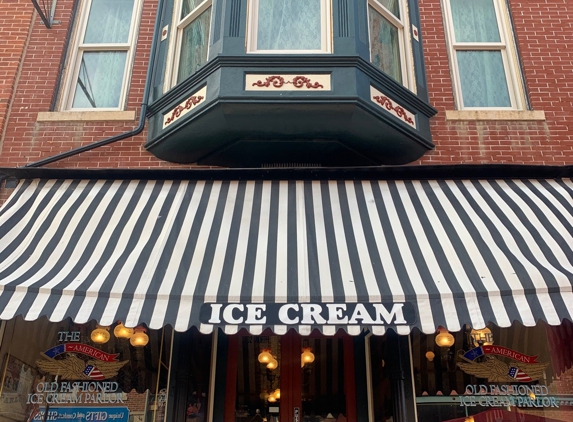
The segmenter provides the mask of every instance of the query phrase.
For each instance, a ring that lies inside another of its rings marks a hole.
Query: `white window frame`
[[[257,50],[258,19],[259,0],[249,0],[247,12],[247,39],[246,41],[247,53],[268,54],[332,54],[332,11],[331,0],[320,0],[321,28],[321,49],[317,50]]]
[[[399,19],[383,5],[376,0],[368,0],[367,15],[368,36],[369,43],[370,59],[372,63],[372,51],[370,42],[372,34],[370,32],[370,7],[373,8],[398,29],[400,55],[402,75],[402,85],[414,92],[416,89],[413,54],[411,45],[412,41],[410,36],[410,32],[408,29],[410,26],[408,15],[408,9],[405,0],[398,0],[401,19]]]
[[[213,0],[204,0],[193,10],[188,15],[182,19],[180,18],[183,5],[183,0],[175,0],[175,6],[173,9],[173,16],[172,20],[174,29],[171,34],[167,60],[167,65],[164,83],[164,93],[177,84],[180,59],[180,53],[182,41],[182,36],[184,29],[194,21],[205,11],[211,6],[211,11],[209,33],[207,39],[207,61],[209,60],[211,35],[212,31],[213,6]]]
[[[105,43],[89,44],[82,42],[86,32],[89,14],[92,4],[92,0],[86,0],[81,3],[78,24],[78,28],[74,33],[69,61],[72,65],[67,73],[63,86],[61,105],[60,109],[68,111],[124,111],[127,101],[127,95],[131,77],[133,63],[135,54],[137,34],[139,29],[143,0],[134,0],[134,4],[127,43],[103,44]],[[127,53],[119,102],[117,107],[77,108],[72,108],[75,92],[76,85],[81,66],[82,57],[84,52],[100,52],[113,51],[124,51]]]
[[[505,0],[491,0],[493,1],[500,38],[500,42],[456,42],[454,26],[450,0],[442,0],[442,5],[450,63],[452,80],[457,109],[476,110],[523,110],[525,106],[524,88],[520,77],[521,73],[518,61],[509,14]],[[456,51],[500,51],[502,58],[510,101],[510,107],[464,107],[460,75]]]

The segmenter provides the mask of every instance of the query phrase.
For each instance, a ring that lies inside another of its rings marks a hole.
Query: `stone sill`
[[[446,110],[446,120],[450,120],[455,121],[459,120],[480,121],[496,120],[503,121],[545,121],[545,112],[536,110],[532,111],[528,110]]]
[[[135,111],[64,111],[62,112],[39,112],[37,116],[37,122],[50,122],[91,121],[97,121],[101,122],[106,121],[135,121]]]

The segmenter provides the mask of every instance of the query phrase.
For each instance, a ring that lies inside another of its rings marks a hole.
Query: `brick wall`
[[[7,113],[14,94],[14,88],[18,75],[19,68],[23,57],[30,25],[34,10],[31,2],[12,0],[0,0],[0,28],[2,28],[2,35],[0,39],[0,146],[1,148],[2,135],[5,129]]]
[[[573,38],[573,2],[566,0],[509,0],[524,68],[524,75],[533,110],[545,111],[546,121],[461,121],[445,120],[445,110],[455,110],[441,10],[440,0],[419,0],[431,104],[440,111],[432,121],[432,132],[436,148],[414,164],[488,163],[573,164],[573,142],[569,122],[573,109],[569,95],[573,89],[570,79],[573,68],[571,45]],[[55,18],[62,23],[47,30],[36,15],[31,27],[28,47],[24,49],[28,27],[33,11],[30,0],[0,0],[0,20],[9,21],[9,39],[0,38],[0,56],[10,52],[8,70],[0,69],[5,78],[0,78],[0,129],[6,116],[7,99],[12,95],[14,99],[0,147],[0,166],[18,166],[132,129],[138,121],[116,122],[37,122],[37,113],[49,111],[59,78],[58,70],[63,58],[64,44],[68,33],[74,0],[58,0]],[[142,147],[146,137],[145,132],[140,135],[60,162],[51,166],[103,168],[126,167],[179,167],[155,158]],[[127,109],[139,111],[144,85],[157,1],[145,0]],[[18,82],[14,89],[18,62],[24,57]]]
[[[454,110],[454,102],[440,0],[419,0],[426,63],[431,104],[440,111],[432,121],[432,135],[437,148],[419,160],[418,164],[483,163],[544,164],[551,165],[573,164],[573,140],[569,122],[573,108],[570,96],[573,86],[570,80],[573,67],[573,62],[570,48],[573,43],[573,2],[566,0],[509,0],[514,23],[514,30],[523,65],[526,84],[532,109],[545,111],[546,121],[446,121],[445,110]]]

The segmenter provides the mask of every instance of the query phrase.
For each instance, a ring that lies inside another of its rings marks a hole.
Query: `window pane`
[[[402,83],[402,74],[399,41],[399,36],[398,29],[394,26],[373,8],[369,6],[369,15],[371,54],[371,59],[372,63],[397,81]]]
[[[89,14],[86,32],[84,39],[84,43],[127,43],[130,29],[134,0],[93,0]]]
[[[258,13],[257,50],[321,50],[321,0],[260,0]]]
[[[178,75],[177,81],[180,82],[199,69],[207,60],[208,44],[210,25],[211,8],[209,8],[183,30],[181,46],[181,50]]]
[[[301,364],[302,406],[302,422],[320,422],[331,417],[338,421],[345,420],[347,415],[344,372],[343,340],[339,338],[330,338],[314,339],[303,339],[303,350],[308,349],[314,356],[314,362]]]
[[[183,19],[185,17],[194,10],[198,6],[206,0],[185,0],[183,1],[181,17],[179,18]]]
[[[83,54],[75,90],[75,93],[72,108],[115,108],[119,107],[119,100],[122,89],[123,78],[127,53],[124,51],[114,51],[112,52],[86,52]]]
[[[511,107],[506,77],[500,51],[457,51],[457,57],[460,76],[464,107]]]
[[[425,422],[461,422],[471,420],[478,422],[555,422],[573,420],[569,403],[573,394],[573,358],[572,353],[573,339],[572,334],[573,324],[565,319],[561,325],[553,327],[540,322],[536,327],[525,327],[516,322],[510,328],[501,328],[491,325],[487,328],[491,332],[488,340],[475,340],[471,327],[466,327],[461,331],[453,334],[455,341],[452,347],[440,347],[435,344],[435,335],[425,335],[417,330],[411,332],[412,361],[418,420]]]
[[[237,382],[235,410],[235,422],[246,422],[257,421],[278,422],[279,414],[273,408],[279,408],[281,394],[290,394],[281,391],[281,370],[282,366],[281,351],[281,336],[248,336],[240,339],[237,357],[238,361]]]
[[[450,0],[454,26],[455,38],[456,42],[500,42],[500,37],[493,0]]]
[[[400,18],[399,1],[400,0],[376,0],[378,3],[382,5],[391,12],[398,18]]]

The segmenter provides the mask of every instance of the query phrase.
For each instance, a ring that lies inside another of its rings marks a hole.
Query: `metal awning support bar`
[[[47,7],[46,0],[41,0],[41,6],[37,0],[31,0],[35,8],[43,22],[45,26],[49,29],[51,28],[54,22],[54,18],[57,0],[53,0],[50,8]]]

